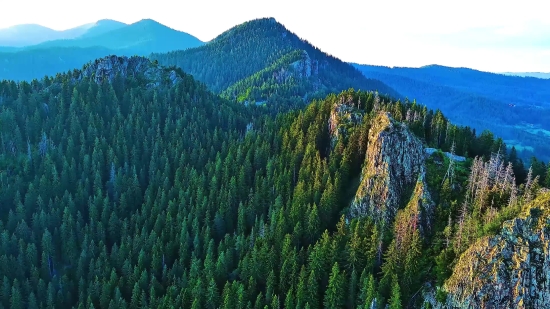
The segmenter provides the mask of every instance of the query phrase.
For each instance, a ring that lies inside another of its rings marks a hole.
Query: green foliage
[[[4,98],[0,111],[0,182],[0,303],[3,307],[120,308],[280,308],[285,305],[300,308],[350,308],[370,306],[373,301],[381,307],[419,303],[414,297],[424,281],[445,281],[453,257],[442,255],[445,224],[424,235],[400,225],[412,226],[408,220],[414,212],[413,206],[399,211],[404,215],[394,222],[394,230],[382,230],[368,218],[346,218],[348,206],[358,185],[375,108],[403,115],[417,113],[418,119],[403,119],[427,144],[447,150],[457,140],[457,155],[475,154],[480,139],[468,128],[451,126],[441,114],[407,101],[399,103],[373,93],[349,90],[314,101],[305,108],[271,117],[265,110],[220,98],[188,75],[178,70],[182,78],[176,85],[149,87],[139,78],[117,78],[111,83],[98,84],[86,78],[74,82],[77,71],[30,83],[0,82],[0,97]],[[354,124],[343,124],[346,130],[334,145],[327,125],[334,107],[340,104],[353,104],[353,112],[366,117]],[[458,216],[454,205],[463,199],[466,187],[450,187],[436,195],[443,218]],[[432,186],[439,186],[447,166],[433,159],[428,164],[428,177],[438,180]],[[457,230],[451,223],[451,248]],[[395,240],[397,233],[404,241],[400,247]],[[459,171],[455,182],[464,181]],[[435,263],[437,277],[430,270]]]
[[[391,297],[389,301],[389,309],[401,309],[403,308],[402,304],[400,287],[396,275],[394,275],[392,279]]]
[[[269,110],[275,113],[303,106],[315,99],[320,99],[331,93],[338,92],[351,88],[366,90],[377,90],[381,93],[398,96],[396,92],[379,81],[365,78],[362,74],[350,65],[334,57],[324,53],[299,37],[271,18],[264,18],[246,22],[228,30],[204,45],[197,48],[161,54],[152,54],[151,59],[157,60],[163,65],[180,67],[208,86],[213,91],[238,102],[264,102]]]

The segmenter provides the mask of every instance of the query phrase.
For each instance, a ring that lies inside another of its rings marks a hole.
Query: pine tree
[[[22,309],[24,308],[23,299],[21,293],[19,284],[17,279],[14,279],[11,290],[10,302],[10,308],[17,309]]]
[[[399,283],[395,274],[392,279],[391,298],[390,296],[389,305],[389,309],[402,309],[401,293]]]
[[[335,262],[332,268],[331,274],[330,274],[328,286],[325,293],[324,302],[324,307],[332,309],[342,308],[345,302],[344,283],[344,275],[340,272],[339,267],[337,262]]]
[[[214,278],[210,278],[209,284],[206,293],[206,308],[208,308],[213,309],[218,308],[219,300],[219,294]]]

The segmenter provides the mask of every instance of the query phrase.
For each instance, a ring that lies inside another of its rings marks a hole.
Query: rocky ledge
[[[102,83],[103,81],[112,82],[118,74],[124,78],[132,77],[135,78],[143,78],[147,83],[147,87],[154,87],[166,83],[174,85],[183,78],[174,70],[164,68],[146,58],[137,56],[129,57],[108,56],[96,60],[85,65],[79,78],[87,77],[97,83]]]

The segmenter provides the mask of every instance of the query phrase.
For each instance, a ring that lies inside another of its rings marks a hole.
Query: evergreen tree
[[[399,283],[395,274],[392,279],[391,298],[390,296],[389,304],[389,308],[392,309],[399,309],[403,308],[402,306],[401,293]]]
[[[332,268],[328,285],[324,298],[324,308],[339,308],[343,307],[345,302],[344,283],[344,274],[341,273],[337,262],[335,262]]]

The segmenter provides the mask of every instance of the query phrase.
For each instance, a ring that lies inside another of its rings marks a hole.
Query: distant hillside
[[[110,31],[105,31],[106,28],[112,27],[112,23],[101,22],[89,32],[75,39],[50,41],[26,48],[27,49],[43,49],[53,47],[76,47],[85,48],[97,46],[114,50],[118,53],[127,54],[132,54],[147,55],[153,52],[159,53],[185,49],[199,46],[203,44],[200,40],[190,34],[172,29],[153,20],[145,19],[133,24],[122,26]]]
[[[550,80],[509,76],[478,71],[465,68],[453,68],[434,65],[417,68],[390,68],[386,67],[354,64],[366,77],[378,79],[387,84],[403,95],[415,100],[432,108],[440,108],[454,123],[470,125],[478,130],[489,129],[506,140],[509,145],[515,145],[525,158],[535,153],[542,158],[548,159],[550,151],[550,122]]]
[[[141,55],[145,56],[155,52],[163,52],[197,46],[203,44],[200,40],[186,33],[174,30],[152,20],[145,20],[129,25],[112,20],[101,20],[95,23],[84,25],[66,31],[72,31],[69,35],[80,36],[76,39],[48,41],[44,43],[27,47],[0,47],[0,80],[4,79],[21,81],[44,77],[46,75],[53,75],[80,67],[91,60],[113,54],[124,56]]]
[[[127,26],[127,24],[112,20],[101,20],[94,23],[85,24],[80,26],[65,30],[59,31],[42,26],[33,24],[19,25],[4,29],[0,29],[0,51],[15,51],[22,50],[26,47],[40,44],[51,40],[74,39],[80,37],[89,37],[101,34]]]
[[[369,90],[374,90],[397,97],[398,93],[386,85],[376,80],[366,78],[358,71],[350,65],[321,51],[296,35],[272,18],[264,18],[246,22],[226,31],[204,46],[184,51],[177,51],[164,54],[154,54],[150,56],[164,65],[174,65],[181,68],[209,86],[214,92],[223,93],[230,98],[235,99],[258,101],[273,99],[273,95],[278,95],[286,98],[293,97],[292,101],[296,104],[296,98],[302,101],[350,88]]]
[[[30,45],[38,44],[45,41],[59,38],[59,33],[52,29],[42,26],[35,24],[25,24],[23,25],[19,25],[3,29],[0,29],[0,46],[15,47],[20,47]]]
[[[95,23],[88,25],[83,33],[78,36],[75,36],[75,38],[87,38],[99,35],[128,26],[127,24],[115,20],[103,19],[105,20],[100,20]]]
[[[4,46],[0,46],[0,52],[15,52],[19,50],[18,48],[14,47]]]
[[[33,79],[39,79],[45,76],[54,76],[58,73],[62,73],[81,67],[92,59],[98,58],[113,54],[111,50],[99,47],[93,47],[91,48],[52,48],[22,51],[16,52],[0,52],[0,80],[29,81]]]
[[[524,77],[528,77],[544,79],[550,79],[550,73],[534,72],[504,72],[503,75],[516,76]]]

